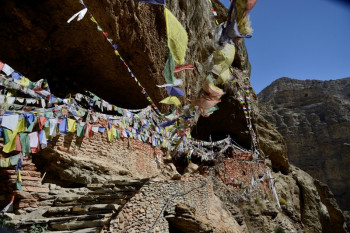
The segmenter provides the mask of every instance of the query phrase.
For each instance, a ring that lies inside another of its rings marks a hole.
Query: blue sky
[[[282,77],[288,77],[302,80],[307,79],[329,80],[350,77],[350,1],[344,0],[259,0],[250,15],[254,32],[252,39],[245,39],[252,68],[251,83],[257,94],[258,93],[276,79]],[[228,8],[230,0],[221,0]]]

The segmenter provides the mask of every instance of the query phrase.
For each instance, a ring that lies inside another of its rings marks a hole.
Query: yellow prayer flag
[[[113,132],[112,128],[110,129],[107,128],[107,137],[109,142],[112,142],[114,138],[113,136]]]
[[[75,132],[76,128],[76,120],[70,119],[68,117],[68,131],[71,132]]]
[[[93,16],[91,16],[90,20],[96,24],[97,24],[97,22]]]
[[[177,19],[169,10],[165,8],[165,13],[166,25],[168,41],[168,46],[172,54],[175,61],[179,64],[183,64],[185,60],[187,46],[188,42],[188,38],[187,34],[185,30]]]
[[[9,139],[9,142],[4,145],[3,147],[3,151],[6,153],[12,152],[12,151],[16,150],[16,138],[18,131],[16,130],[7,130],[6,128]]]
[[[213,55],[213,73],[219,75],[226,71],[231,66],[235,56],[235,45],[232,45],[227,43],[224,47],[223,49],[215,51]]]
[[[30,84],[30,80],[27,78],[23,76],[21,80],[20,81],[20,85],[24,85],[22,86],[28,87]]]
[[[114,138],[118,137],[117,136],[117,131],[113,126],[112,129],[112,133]]]
[[[21,183],[22,182],[21,169],[18,169],[18,173],[17,180]]]
[[[173,105],[177,106],[181,105],[181,103],[177,97],[175,96],[172,96],[168,97],[164,99],[161,101],[160,102],[160,103]]]
[[[17,126],[17,131],[19,132],[23,132],[27,130],[25,119],[24,118],[20,120],[19,119]]]
[[[231,74],[229,69],[226,69],[225,71],[220,74],[218,80],[217,78],[216,83],[217,85],[221,84],[224,84],[228,82],[231,78]]]

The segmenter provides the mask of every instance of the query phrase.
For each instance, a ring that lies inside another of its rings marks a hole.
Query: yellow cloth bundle
[[[174,96],[169,96],[171,97],[168,97],[164,99],[161,101],[160,102],[160,103],[172,105],[178,106],[182,104],[181,103],[178,98]]]
[[[231,65],[234,59],[235,55],[235,46],[227,43],[224,47],[223,49],[215,51],[213,55],[213,65],[214,63],[213,69],[213,73],[219,75],[228,69]]]
[[[185,60],[187,46],[188,42],[188,38],[187,34],[185,30],[177,19],[169,10],[165,8],[165,13],[166,25],[168,41],[168,46],[171,52],[176,63],[181,64],[183,64]]]

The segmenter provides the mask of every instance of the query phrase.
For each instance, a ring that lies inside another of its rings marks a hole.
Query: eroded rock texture
[[[342,209],[346,210],[350,208],[350,148],[349,144],[350,132],[350,101],[349,97],[350,89],[350,78],[328,81],[323,81],[309,80],[303,81],[286,78],[280,78],[266,88],[258,95],[261,111],[266,119],[274,124],[278,130],[283,136],[287,145],[287,152],[289,160],[297,166],[305,170],[315,178],[324,182],[329,185],[337,200]]]
[[[281,210],[268,187],[273,180],[256,171],[254,179],[262,179],[251,186],[253,168],[267,169],[264,164],[246,163],[244,167],[238,163],[226,169],[237,181],[228,183],[219,174],[218,164],[189,164],[183,176],[177,172],[169,151],[163,151],[132,139],[120,139],[112,143],[107,142],[106,135],[97,134],[92,138],[77,138],[71,134],[56,137],[49,147],[25,161],[24,192],[16,192],[15,211],[19,215],[7,214],[8,221],[18,229],[24,230],[35,224],[47,225],[50,231],[69,232],[80,230],[84,232],[144,232],[153,228],[155,232],[214,232],[273,232],[277,226],[294,233],[307,228],[310,232],[318,232],[324,229],[324,221],[342,231],[342,217],[336,217],[337,210],[329,190],[320,185],[316,188],[312,178],[301,172],[294,173],[294,168],[289,165],[284,141],[276,129],[260,115],[254,90],[249,85],[252,102],[252,122],[257,134],[262,155],[266,157],[267,166],[271,166],[276,184],[278,197],[287,199]],[[19,1],[1,1],[0,16],[0,58],[33,81],[46,77],[54,94],[61,96],[87,89],[118,106],[132,108],[145,107],[148,103],[131,77],[102,34],[87,17],[80,22],[65,23],[68,18],[81,9],[79,1],[68,0],[57,2],[52,0],[29,2]],[[162,72],[168,55],[162,6],[150,5],[129,0],[103,0],[99,1],[85,0],[86,4],[102,27],[119,47],[120,53],[152,98],[157,102],[166,96],[165,90],[158,89],[155,84],[164,84]],[[167,5],[187,31],[189,38],[186,63],[193,63],[196,69],[176,75],[184,81],[184,88],[188,98],[196,98],[208,71],[205,62],[214,49],[214,30],[216,26],[208,1],[194,0],[168,0]],[[245,148],[250,148],[251,139],[246,123],[242,107],[231,85],[222,86],[226,93],[219,105],[220,109],[208,118],[200,118],[192,133],[193,137],[208,140],[211,134],[213,140],[220,140],[228,134]],[[243,80],[247,77],[242,72],[241,61],[237,54],[233,65],[234,81],[238,82],[238,89],[244,94]],[[13,186],[16,181],[15,167],[1,170],[0,176]],[[5,206],[11,197],[10,186],[1,184],[1,208]],[[214,6],[218,13],[218,20],[225,20],[227,10],[218,1],[214,0]],[[243,39],[236,45],[242,50],[249,75],[250,65]],[[160,107],[166,113],[166,107]]]

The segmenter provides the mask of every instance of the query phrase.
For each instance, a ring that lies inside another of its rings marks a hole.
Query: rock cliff
[[[268,232],[284,230],[288,232],[345,232],[344,225],[345,220],[328,189],[301,170],[289,164],[283,139],[276,129],[262,117],[257,106],[257,96],[248,81],[251,100],[251,117],[254,129],[257,133],[259,148],[263,157],[260,162],[240,159],[250,153],[215,153],[215,161],[202,161],[194,158],[191,164],[186,158],[181,165],[173,159],[176,153],[127,137],[109,142],[106,133],[96,133],[90,138],[81,138],[71,133],[55,137],[46,149],[27,157],[23,163],[22,191],[15,191],[14,212],[5,214],[4,221],[19,230],[42,227],[58,232]],[[102,98],[120,107],[137,108],[145,107],[148,103],[123,64],[115,55],[107,41],[88,18],[67,25],[66,20],[81,8],[79,2],[70,0],[58,2],[51,0],[32,3],[20,1],[3,1],[0,10],[1,25],[0,36],[1,45],[0,58],[34,81],[46,77],[52,87],[52,93],[62,96],[87,89],[97,94]],[[165,91],[157,88],[155,84],[164,84],[163,69],[168,53],[166,43],[163,7],[134,1],[112,0],[95,1],[85,0],[86,4],[102,27],[118,45],[118,50],[152,98],[157,102],[166,96]],[[187,31],[189,39],[186,62],[195,65],[194,71],[186,71],[176,76],[184,81],[184,90],[189,98],[197,97],[208,71],[205,66],[208,56],[215,51],[214,38],[215,22],[209,1],[168,0],[167,5]],[[200,117],[192,132],[193,137],[209,141],[210,136],[215,141],[230,136],[245,149],[251,149],[251,138],[242,106],[231,84],[219,86],[226,92],[216,112],[208,118]],[[245,92],[243,63],[250,74],[248,55],[243,39],[236,43],[238,52],[232,65],[232,72],[239,91]],[[0,184],[0,209],[8,203],[16,181],[15,166],[0,169],[1,180],[7,181]],[[213,0],[214,7],[218,14],[218,20],[226,19],[227,11],[219,1]],[[97,126],[107,126],[100,118]],[[0,158],[8,158],[8,154],[2,152]],[[166,113],[167,107],[159,107]]]
[[[258,95],[261,112],[267,120],[274,124],[285,140],[287,147],[288,158],[292,163],[306,171],[315,178],[324,182],[330,187],[342,209],[347,211],[350,207],[350,185],[349,181],[350,155],[349,139],[350,135],[350,100],[349,96],[350,88],[350,78],[346,78],[337,80],[325,81],[309,80],[303,81],[287,78],[282,78],[275,81]]]

